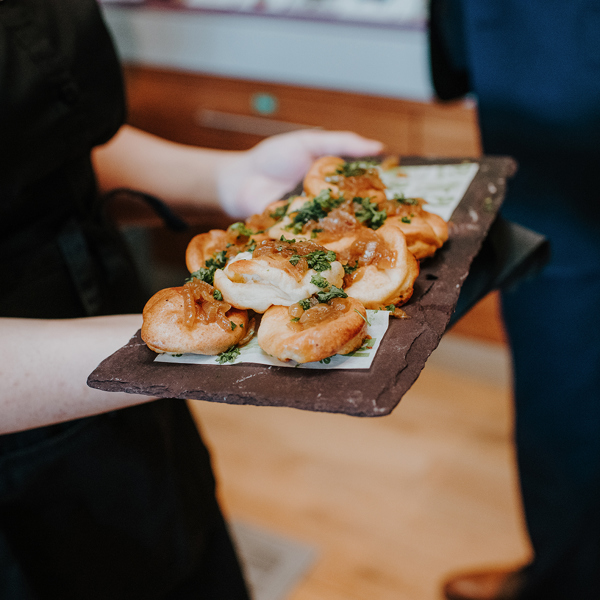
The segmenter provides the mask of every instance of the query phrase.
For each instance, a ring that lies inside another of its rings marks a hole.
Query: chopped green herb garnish
[[[237,326],[233,321],[230,321],[231,327],[232,332]]]
[[[214,278],[214,270],[203,268],[201,268],[191,273],[190,277],[185,280],[186,282],[190,282],[196,279],[208,283],[212,285]]]
[[[286,239],[284,235],[281,235],[279,242],[280,241],[285,242],[291,244],[296,242],[296,239]]]
[[[219,364],[224,364],[227,362],[234,362],[236,358],[240,355],[240,349],[236,346],[232,346],[227,350],[219,354],[216,360]]]
[[[309,268],[311,268],[318,272],[329,270],[331,267],[331,263],[335,261],[337,257],[335,251],[326,251],[318,250],[310,253],[305,257],[307,261]]]
[[[416,198],[407,198],[402,194],[395,194],[392,199],[393,200],[401,204],[408,205],[418,205],[420,204],[418,199]]]
[[[317,221],[322,218],[326,217],[329,212],[338,206],[344,201],[343,197],[336,198],[331,195],[331,189],[321,191],[313,200],[308,201],[297,211],[291,213],[292,222],[285,228],[299,234],[307,222],[311,221]]]
[[[325,230],[318,228],[316,228],[311,231],[311,239],[315,239],[317,237],[318,233],[320,233]]]
[[[316,297],[320,303],[326,303],[330,302],[334,298],[347,298],[348,296],[343,290],[332,285],[328,291],[321,291],[316,293]]]
[[[392,312],[394,312],[396,308],[397,307],[393,304],[391,304],[385,307],[387,311]]]
[[[411,218],[407,216],[403,216],[401,219],[401,222],[406,224],[410,224],[412,221],[412,219]]]
[[[251,230],[242,222],[237,222],[229,226],[229,231],[235,232],[240,236],[245,236],[249,237],[257,233]]]
[[[358,268],[358,261],[356,261],[354,265],[347,264],[343,265],[344,270],[346,274],[351,274],[355,272]]]
[[[213,296],[216,300],[221,301],[223,300],[222,292],[216,289],[215,289],[213,293]]]
[[[358,221],[375,230],[381,227],[387,218],[387,213],[383,210],[377,210],[378,206],[376,202],[371,202],[369,198],[354,197],[353,202],[360,205],[355,211],[355,216]]]
[[[300,318],[298,317],[292,317],[291,320],[291,322],[296,323],[298,322]]]
[[[368,319],[363,316],[357,309],[354,309],[355,312],[366,322],[368,326],[371,326],[371,324],[368,320]]]
[[[287,203],[283,205],[276,208],[273,212],[269,214],[270,217],[277,221],[281,220],[286,214],[291,202],[287,202]]]
[[[326,288],[330,285],[328,281],[323,277],[322,276],[317,274],[318,275],[313,275],[311,278],[311,283],[315,285],[320,288]]]
[[[325,364],[329,364],[331,361],[331,357],[327,357],[319,361],[320,363]]]
[[[342,165],[336,169],[336,173],[345,177],[353,177],[365,175],[369,169],[373,168],[377,163],[374,161],[368,161],[361,160],[355,161],[346,162]]]
[[[190,277],[185,280],[189,282],[195,279],[205,282],[213,286],[214,281],[214,274],[216,270],[224,268],[227,261],[226,251],[224,250],[219,252],[215,252],[211,258],[205,261],[205,266],[191,273]]]
[[[227,260],[226,251],[225,250],[217,252],[213,253],[213,258],[209,258],[205,263],[206,267],[218,269],[223,268],[226,264]]]
[[[318,250],[310,253],[305,256],[306,261],[309,268],[319,272],[325,271],[331,269],[331,263],[337,259],[335,251],[328,251]],[[302,257],[297,254],[295,254],[290,257],[289,262],[294,266],[296,266]]]
[[[298,303],[305,311],[309,309],[311,306],[311,304],[309,299],[302,299],[304,300],[300,300]]]

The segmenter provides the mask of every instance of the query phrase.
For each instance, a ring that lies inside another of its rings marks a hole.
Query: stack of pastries
[[[185,258],[190,277],[183,286],[161,290],[149,300],[143,312],[142,338],[154,352],[187,353],[217,355],[247,342],[255,335],[260,346],[266,353],[284,361],[293,360],[299,363],[319,361],[336,354],[347,354],[361,347],[367,335],[367,309],[384,309],[399,317],[405,315],[400,307],[410,299],[419,270],[420,261],[434,254],[448,238],[448,225],[442,218],[425,210],[423,199],[408,199],[388,194],[375,164],[367,161],[346,161],[340,157],[328,156],[317,160],[305,176],[302,194],[276,202],[257,214],[224,230],[215,230],[195,236],[188,245]]]

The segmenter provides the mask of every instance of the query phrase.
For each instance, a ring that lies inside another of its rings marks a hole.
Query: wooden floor
[[[516,563],[527,559],[530,551],[522,527],[511,438],[512,415],[505,355],[503,345],[471,342],[453,333],[446,335],[413,388],[389,417],[368,419],[284,409],[193,402],[191,406],[212,451],[222,504],[227,515],[316,546],[319,558],[288,600],[440,600],[440,583],[449,572],[480,565]]]

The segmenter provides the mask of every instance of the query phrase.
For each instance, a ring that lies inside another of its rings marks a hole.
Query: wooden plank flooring
[[[522,524],[511,439],[512,417],[508,379],[502,346],[471,342],[454,334],[447,334],[418,380],[391,415],[374,420],[277,408],[223,405],[200,402],[190,404],[211,449],[223,506],[227,515],[313,545],[319,550],[317,562],[291,594],[289,600],[440,600],[440,584],[445,575],[460,568],[525,561],[530,552]],[[473,368],[475,356],[485,368]]]

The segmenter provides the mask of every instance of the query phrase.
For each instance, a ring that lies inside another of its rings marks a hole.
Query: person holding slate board
[[[0,290],[1,371],[0,402],[0,598],[14,600],[57,598],[64,600],[193,598],[247,600],[248,594],[231,540],[215,497],[215,483],[208,454],[184,401],[129,394],[110,394],[87,387],[87,374],[108,354],[127,340],[139,325],[146,298],[118,230],[105,218],[99,190],[119,187],[134,188],[171,204],[194,203],[199,206],[221,206],[232,215],[243,216],[259,210],[295,185],[307,166],[321,154],[377,154],[382,145],[347,132],[302,131],[271,138],[248,152],[220,152],[173,144],[124,125],[125,109],[120,66],[95,0],[4,0],[0,2],[0,256],[2,279]]]

